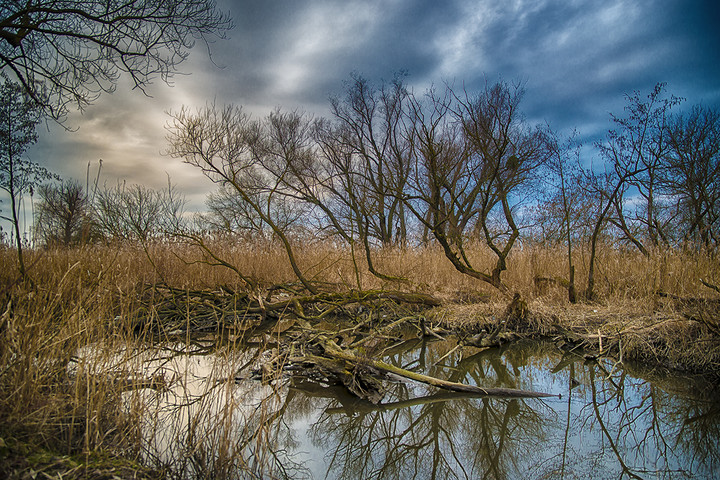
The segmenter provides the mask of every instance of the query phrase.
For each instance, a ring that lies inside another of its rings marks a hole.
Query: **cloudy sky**
[[[68,132],[57,126],[42,127],[40,142],[30,151],[31,158],[64,177],[85,181],[89,161],[94,175],[102,158],[101,181],[113,186],[118,180],[163,188],[168,176],[187,197],[189,210],[202,210],[205,196],[214,188],[196,169],[164,156],[167,113],[184,105],[201,106],[208,102],[239,104],[254,116],[262,117],[275,107],[300,108],[319,116],[328,115],[329,97],[342,91],[344,81],[355,71],[372,81],[391,79],[395,71],[408,71],[408,82],[417,92],[448,80],[472,90],[497,79],[525,81],[524,113],[531,121],[547,121],[554,129],[565,132],[575,127],[587,142],[599,138],[610,127],[609,112],[622,113],[624,94],[635,91],[648,92],[658,82],[667,82],[670,93],[687,98],[687,104],[720,105],[720,2],[713,0],[425,0],[219,0],[219,7],[232,15],[235,26],[226,39],[211,44],[212,59],[204,45],[197,45],[169,87],[158,80],[148,91],[151,98],[121,82],[113,95],[104,95],[83,113],[72,114],[65,125],[77,130]]]

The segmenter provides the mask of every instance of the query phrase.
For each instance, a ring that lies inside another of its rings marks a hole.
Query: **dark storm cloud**
[[[230,42],[217,44],[214,48],[214,61],[225,68],[210,81],[205,83],[211,90],[253,105],[259,104],[282,105],[292,108],[303,105],[310,109],[327,107],[328,96],[342,88],[342,82],[352,72],[359,72],[371,79],[390,78],[396,71],[405,70],[415,78],[426,78],[440,61],[435,43],[439,33],[453,28],[461,12],[453,2],[419,1],[376,1],[356,2],[332,1],[294,2],[290,1],[272,2],[247,1],[230,3],[230,10],[237,24]],[[206,71],[212,64],[205,58],[201,58],[202,70]]]
[[[529,116],[536,119],[545,118],[558,128],[565,129],[576,127],[590,135],[597,135],[597,126],[607,127],[608,112],[622,110],[624,103],[623,94],[638,90],[648,92],[658,82],[668,82],[669,91],[693,92],[709,101],[717,101],[718,61],[713,43],[717,44],[718,36],[706,19],[706,26],[698,29],[703,10],[701,2],[639,2],[631,1],[569,2],[550,1],[546,2],[512,2],[491,11],[492,20],[471,39],[481,49],[484,61],[480,67],[491,76],[500,74],[506,79],[519,79],[526,82],[527,90],[524,108]]]
[[[461,0],[442,2],[427,0],[374,0],[355,2],[335,0],[228,0],[219,3],[220,8],[231,13],[236,25],[227,38],[211,45],[212,59],[200,43],[180,69],[188,75],[176,75],[171,89],[159,81],[149,89],[150,99],[124,82],[113,95],[104,95],[83,114],[71,115],[68,126],[80,128],[74,133],[53,126],[50,133],[41,132],[41,142],[33,153],[34,158],[66,177],[84,178],[87,162],[103,158],[108,182],[123,180],[163,187],[167,171],[197,210],[212,187],[190,168],[160,154],[165,148],[166,111],[188,105],[195,108],[208,102],[240,104],[256,117],[265,115],[275,107],[304,109],[317,115],[328,115],[328,97],[341,92],[352,71],[373,81],[388,80],[399,70],[408,71],[408,81],[417,93],[446,81],[472,90],[499,79],[524,82],[527,91],[522,107],[530,121],[549,122],[553,128],[565,131],[575,128],[590,141],[599,138],[609,127],[609,112],[622,113],[625,92],[648,92],[658,82],[667,82],[670,92],[687,98],[689,104],[701,102],[716,105],[720,102],[720,6],[715,1],[589,0]]]
[[[697,101],[717,101],[718,55],[718,7],[712,2],[606,0],[600,1],[382,1],[350,2],[325,0],[300,2],[244,1],[229,4],[237,25],[230,41],[216,45],[215,62],[226,67],[217,73],[205,56],[195,56],[202,64],[200,71],[212,76],[203,82],[210,98],[220,97],[252,107],[300,107],[320,113],[327,112],[328,95],[339,92],[352,71],[374,80],[389,79],[400,70],[409,72],[409,82],[421,90],[447,80],[473,89],[500,77],[509,81],[522,80],[527,88],[524,108],[530,119],[547,121],[563,131],[574,127],[596,136],[606,128],[609,112],[623,109],[623,94],[637,90],[648,91],[658,82],[668,82],[669,90]]]

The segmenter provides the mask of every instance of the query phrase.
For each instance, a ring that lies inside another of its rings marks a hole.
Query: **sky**
[[[343,83],[355,72],[374,82],[391,79],[396,72],[407,71],[407,82],[416,93],[447,81],[474,91],[496,80],[523,81],[526,91],[521,108],[529,122],[545,122],[563,134],[575,129],[587,143],[600,139],[611,126],[609,113],[621,114],[625,103],[624,95],[637,91],[648,94],[657,82],[667,82],[668,92],[687,99],[686,105],[720,106],[720,2],[713,0],[410,0],[218,0],[218,7],[232,16],[235,28],[209,46],[198,43],[168,86],[158,79],[144,94],[122,79],[114,93],[103,95],[83,112],[72,113],[64,123],[68,130],[53,123],[39,127],[40,140],[28,153],[30,158],[66,179],[73,178],[85,183],[88,166],[94,178],[101,158],[100,183],[113,187],[118,181],[164,188],[169,178],[186,197],[188,211],[203,211],[206,195],[216,188],[197,169],[164,155],[169,111],[177,111],[181,106],[200,107],[209,102],[240,105],[255,118],[262,118],[275,108],[300,109],[318,116],[329,116],[330,97],[343,92]]]

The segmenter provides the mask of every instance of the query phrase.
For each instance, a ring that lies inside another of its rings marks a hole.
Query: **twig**
[[[710,283],[703,279],[700,279],[700,282],[705,286],[719,293],[720,293],[720,287]]]
[[[459,343],[457,345],[436,361],[434,365],[438,365],[442,361],[453,353],[463,345]]]

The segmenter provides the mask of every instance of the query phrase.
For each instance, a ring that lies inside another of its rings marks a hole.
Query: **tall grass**
[[[59,454],[88,456],[109,451],[140,459],[138,419],[149,406],[135,398],[128,408],[119,404],[119,392],[128,388],[116,375],[101,374],[110,364],[123,366],[129,373],[140,368],[135,352],[145,340],[133,333],[131,327],[142,311],[138,297],[143,285],[161,282],[174,287],[192,289],[243,288],[244,284],[230,269],[209,265],[203,252],[189,245],[160,243],[143,248],[135,246],[93,246],[74,249],[27,252],[31,284],[18,280],[15,253],[8,248],[0,250],[0,438],[8,445],[35,445]],[[688,337],[679,334],[678,324],[662,319],[679,318],[674,305],[658,303],[658,291],[679,297],[716,298],[718,294],[699,283],[701,278],[717,285],[720,281],[720,264],[710,256],[692,252],[654,251],[650,257],[605,246],[598,254],[597,286],[600,302],[570,307],[561,281],[566,277],[566,260],[562,249],[527,247],[514,251],[503,277],[511,292],[520,292],[534,310],[550,318],[564,312],[569,325],[583,325],[586,331],[625,331],[624,353],[650,356],[658,352],[639,332],[652,327],[654,333],[673,336],[675,344],[665,343],[662,348],[688,349]],[[301,267],[312,280],[333,283],[339,289],[411,289],[433,294],[456,307],[447,318],[459,323],[494,306],[504,306],[509,298],[486,284],[455,271],[438,247],[386,249],[376,252],[376,268],[386,274],[405,277],[409,282],[397,284],[386,283],[367,273],[362,258],[353,259],[349,251],[327,242],[307,242],[297,252]],[[283,250],[277,245],[216,241],[209,246],[225,260],[263,285],[296,282]],[[468,253],[481,264],[493,265],[492,253],[478,246]],[[580,252],[575,259],[579,291],[585,278],[587,258]],[[547,288],[538,290],[533,279],[539,276],[558,280]],[[683,328],[703,329],[697,321]],[[642,315],[645,323],[631,323]],[[93,356],[80,354],[92,348]],[[118,355],[128,356],[118,364]],[[668,314],[660,319],[658,311]]]

